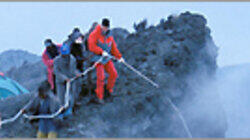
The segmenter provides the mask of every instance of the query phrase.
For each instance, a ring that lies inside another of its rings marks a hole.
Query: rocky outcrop
[[[39,61],[35,63],[25,63],[19,67],[18,68],[14,67],[9,70],[6,74],[6,76],[10,77],[10,78],[15,80],[30,91],[30,92],[34,92],[36,91],[38,87],[41,82],[47,79],[47,72],[46,67],[43,63],[42,61]]]
[[[180,115],[181,114],[190,132],[193,137],[224,137],[227,125],[224,111],[216,94],[207,91],[202,88],[205,85],[209,84],[212,80],[217,67],[216,63],[217,49],[210,34],[210,30],[206,25],[206,19],[201,15],[187,12],[176,16],[169,16],[167,20],[163,20],[156,26],[147,27],[145,21],[141,24],[135,25],[137,32],[130,33],[123,29],[114,29],[113,34],[122,53],[127,62],[160,85],[160,88],[155,88],[127,68],[122,64],[115,63],[119,76],[116,86],[114,90],[117,96],[112,101],[108,102],[104,105],[97,105],[83,101],[82,107],[78,109],[75,115],[67,120],[67,126],[61,126],[59,133],[59,137],[189,137]],[[36,132],[28,130],[32,128],[30,124],[20,119],[17,123],[3,127],[3,131],[0,132],[2,137],[34,137]],[[170,98],[177,107],[177,111],[169,101]],[[13,136],[9,131],[17,133]],[[24,127],[28,129],[23,130]]]
[[[39,56],[32,54],[26,51],[20,50],[11,50],[3,52],[0,55],[0,71],[5,72],[6,72],[13,67],[17,68],[23,64],[24,63],[34,63],[39,61],[40,60],[41,60]]]

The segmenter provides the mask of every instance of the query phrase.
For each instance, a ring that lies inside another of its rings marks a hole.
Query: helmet
[[[61,50],[60,50],[62,55],[69,55],[70,53],[70,48],[68,44],[66,43],[64,43],[61,48]]]

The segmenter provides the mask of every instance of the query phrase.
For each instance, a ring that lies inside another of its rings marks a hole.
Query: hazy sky
[[[110,17],[112,21],[112,27],[121,27],[129,29],[129,31],[133,31],[133,23],[142,20],[143,18],[147,18],[150,24],[158,24],[161,18],[166,18],[171,14],[177,14],[184,11],[189,11],[202,14],[208,19],[208,25],[212,31],[212,35],[216,44],[219,48],[219,53],[218,62],[219,66],[231,65],[250,62],[249,48],[250,38],[250,33],[249,29],[250,23],[250,2],[179,2],[32,2],[0,2],[0,52],[10,49],[23,49],[41,55],[43,48],[44,50],[43,42],[45,38],[50,37],[60,44],[67,36],[75,26],[80,27],[82,31],[87,31],[94,20],[100,22],[101,17]]]

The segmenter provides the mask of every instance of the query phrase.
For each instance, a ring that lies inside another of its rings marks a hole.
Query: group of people
[[[113,63],[111,56],[116,58],[120,62],[125,62],[121,54],[118,49],[110,30],[110,20],[104,17],[101,24],[94,23],[88,33],[84,35],[81,32],[79,28],[74,28],[72,32],[68,37],[68,39],[61,44],[56,44],[50,39],[46,39],[44,43],[46,48],[42,55],[42,59],[47,68],[48,74],[48,80],[42,83],[38,90],[38,94],[30,101],[31,103],[23,112],[34,111],[38,114],[52,114],[65,104],[66,83],[70,82],[70,96],[69,107],[56,117],[60,120],[64,120],[64,118],[71,115],[74,111],[74,106],[80,104],[80,100],[79,95],[81,91],[84,80],[81,76],[81,73],[87,68],[91,66],[96,62],[100,62],[96,66],[96,74],[97,76],[95,93],[97,97],[96,100],[98,104],[104,104],[104,92],[107,91],[110,96],[114,95],[113,89],[118,75]],[[57,136],[54,119],[40,119],[37,137],[41,138],[46,137],[52,138]],[[105,87],[105,70],[109,76],[107,81],[107,85]],[[77,79],[71,82],[70,79],[76,77]]]

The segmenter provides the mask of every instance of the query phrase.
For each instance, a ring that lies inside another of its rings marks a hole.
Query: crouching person
[[[60,104],[63,106],[65,103],[66,83],[71,81],[69,80],[74,77],[79,77],[80,75],[78,74],[81,74],[77,71],[76,62],[75,58],[71,55],[70,54],[70,50],[69,46],[66,41],[62,46],[61,49],[61,55],[55,58],[54,63],[54,70],[56,77],[57,91],[57,95],[60,101]],[[62,118],[66,117],[64,116],[72,115],[73,108],[75,103],[75,99],[78,98],[79,92],[78,94],[77,87],[77,80],[70,82],[70,88],[69,92],[70,97],[69,102],[69,107],[63,114],[58,117]]]
[[[32,99],[27,107],[23,112],[36,112],[36,114],[41,115],[49,115],[54,113],[58,110],[60,106],[59,102],[54,95],[51,90],[50,85],[48,82],[49,81],[44,81],[40,86],[38,89],[38,94]],[[37,135],[38,138],[56,138],[57,136],[55,121],[52,117],[52,120],[51,118],[49,119],[39,119],[39,125]]]

